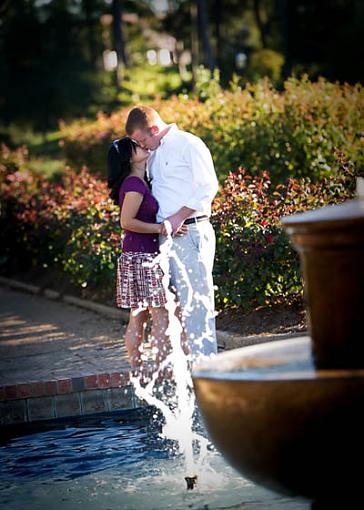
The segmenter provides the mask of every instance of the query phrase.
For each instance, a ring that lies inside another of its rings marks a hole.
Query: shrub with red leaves
[[[0,199],[1,203],[0,230],[1,243],[0,270],[6,272],[35,267],[58,267],[68,274],[72,282],[83,288],[91,284],[104,290],[108,287],[112,297],[115,277],[115,261],[120,252],[119,210],[109,199],[105,181],[98,178],[84,167],[78,174],[68,167],[59,183],[54,183],[28,170],[26,148],[13,152],[3,146],[0,151]],[[251,176],[242,168],[228,175],[213,205],[212,219],[217,233],[217,245],[214,278],[218,289],[216,293],[218,308],[240,306],[243,310],[250,310],[261,304],[286,303],[302,298],[302,280],[300,274],[298,258],[279,221],[282,216],[341,202],[354,196],[355,186],[355,171],[342,153],[335,151],[341,171],[338,176],[312,183],[308,178],[299,180],[289,179],[286,184],[272,185],[268,171],[258,176]]]
[[[7,148],[3,147],[0,151],[0,164],[1,174],[0,189],[1,211],[0,222],[2,251],[0,257],[1,271],[12,271],[34,267],[50,267],[55,266],[69,273],[72,282],[84,287],[91,283],[95,285],[112,285],[116,257],[120,251],[120,232],[118,221],[119,212],[109,199],[106,183],[88,172],[85,167],[78,173],[67,167],[59,183],[51,183],[43,176],[30,171],[26,167],[26,160],[21,161],[18,166],[7,167]]]
[[[243,167],[237,172],[229,174],[214,203],[212,218],[217,235],[217,246],[214,270],[215,282],[218,286],[217,301],[219,307],[239,306],[246,310],[252,309],[260,305],[269,305],[282,302],[289,303],[302,298],[303,289],[298,256],[294,250],[280,222],[280,217],[337,203],[353,197],[355,192],[355,173],[353,168],[346,160],[343,154],[337,151],[337,157],[342,169],[340,176],[314,183],[307,178],[299,180],[289,179],[286,185],[272,186],[268,172],[264,172],[258,177],[251,177]]]

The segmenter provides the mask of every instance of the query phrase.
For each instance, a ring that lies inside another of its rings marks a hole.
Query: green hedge
[[[191,131],[204,139],[212,153],[221,184],[227,174],[241,165],[249,169],[251,174],[257,175],[264,170],[269,170],[273,182],[285,182],[288,177],[309,177],[315,180],[332,175],[339,170],[334,149],[343,151],[351,163],[358,168],[364,168],[364,122],[363,118],[364,100],[362,85],[333,84],[323,79],[312,83],[305,77],[299,80],[292,77],[285,82],[283,92],[276,91],[267,79],[241,89],[237,83],[232,83],[230,90],[222,90],[214,78],[208,83],[198,97],[179,96],[163,101],[156,101],[152,104],[166,122],[177,122],[180,128]],[[70,165],[76,168],[85,164],[93,171],[105,172],[105,154],[112,139],[122,136],[128,109],[123,109],[109,116],[100,113],[94,122],[82,120],[67,125],[63,123],[61,129],[64,154]]]

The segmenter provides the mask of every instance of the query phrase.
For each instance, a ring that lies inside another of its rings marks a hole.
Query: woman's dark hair
[[[110,147],[107,156],[108,178],[108,186],[110,189],[110,197],[116,205],[119,205],[119,191],[122,184],[125,179],[131,173],[131,162],[132,154],[136,149],[136,143],[128,137],[124,137],[114,141]]]

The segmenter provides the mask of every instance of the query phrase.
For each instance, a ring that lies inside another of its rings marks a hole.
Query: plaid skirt
[[[153,260],[157,254],[136,252],[123,252],[117,262],[117,268],[116,303],[118,307],[123,308],[154,307],[161,307],[165,305],[166,301],[166,297],[162,282],[163,272],[159,264],[149,265]]]

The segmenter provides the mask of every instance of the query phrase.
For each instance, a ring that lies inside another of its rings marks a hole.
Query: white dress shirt
[[[162,138],[159,147],[151,155],[148,161],[148,170],[152,183],[152,192],[159,204],[159,210],[157,216],[157,222],[161,221],[178,211],[181,207],[185,206],[195,210],[192,216],[211,215],[211,203],[218,189],[218,183],[210,151],[201,139],[190,133],[179,130],[176,125],[172,124],[169,130]]]

